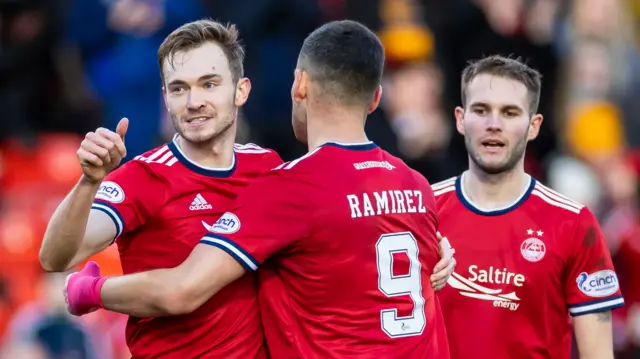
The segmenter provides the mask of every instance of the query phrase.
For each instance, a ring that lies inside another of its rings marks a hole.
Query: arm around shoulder
[[[91,210],[93,201],[101,186],[103,179],[117,167],[126,153],[124,139],[128,126],[128,119],[122,119],[119,123],[115,132],[103,128],[87,133],[77,152],[78,160],[83,172],[81,179],[58,207],[52,217],[47,228],[40,251],[39,257],[42,267],[48,271],[63,271],[77,264],[91,255],[107,247],[118,232],[117,226],[111,224],[106,214],[101,214]]]
[[[248,271],[255,271],[267,257],[291,244],[296,240],[304,237],[307,232],[307,222],[299,219],[301,215],[308,212],[305,203],[300,203],[300,190],[291,190],[295,180],[280,176],[274,171],[267,174],[260,180],[250,186],[240,195],[232,209],[221,217],[220,227],[202,238],[185,262],[173,268],[156,270],[119,277],[112,277],[105,281],[101,289],[102,306],[109,310],[139,317],[149,317],[187,314],[197,309],[213,295]]]
[[[246,272],[242,265],[224,251],[213,246],[199,244],[192,252],[185,262],[176,267],[168,269],[161,269],[129,275],[109,278],[104,283],[101,289],[101,305],[108,310],[138,317],[152,317],[188,314],[197,309],[216,293],[228,284],[239,278]]]
[[[56,210],[47,228],[40,253],[41,264],[46,271],[64,271],[74,266],[109,246],[117,237],[142,225],[161,208],[166,192],[166,181],[140,161],[132,160],[108,175],[104,181],[93,181],[83,177]]]

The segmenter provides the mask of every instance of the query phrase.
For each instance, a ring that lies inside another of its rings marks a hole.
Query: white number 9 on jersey
[[[421,335],[426,325],[426,318],[424,310],[425,301],[422,295],[421,266],[418,256],[418,245],[414,236],[410,232],[383,234],[376,244],[377,264],[379,278],[378,282],[379,290],[389,298],[409,295],[413,302],[413,311],[411,316],[399,317],[397,308],[384,309],[380,312],[382,329],[390,338],[396,338]],[[393,253],[404,253],[409,257],[409,274],[399,275],[393,275]]]

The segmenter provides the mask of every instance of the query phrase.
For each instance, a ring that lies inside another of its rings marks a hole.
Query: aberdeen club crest
[[[535,231],[530,229],[526,231],[530,237],[526,239],[522,242],[520,250],[523,257],[527,260],[531,262],[537,262],[541,260],[545,256],[546,250],[546,246],[540,238],[543,234],[541,230]]]

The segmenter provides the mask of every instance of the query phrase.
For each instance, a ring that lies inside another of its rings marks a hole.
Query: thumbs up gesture
[[[125,135],[127,131],[129,122],[125,117],[118,124],[115,132],[104,128],[99,128],[94,132],[87,133],[77,153],[85,178],[93,182],[101,182],[107,174],[117,167],[126,155],[126,148],[124,142]]]

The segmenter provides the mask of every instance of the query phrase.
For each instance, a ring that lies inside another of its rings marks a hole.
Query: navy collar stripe
[[[462,180],[463,176],[461,175],[456,179],[455,186],[456,190],[456,194],[461,203],[469,210],[479,215],[488,216],[497,216],[505,214],[510,212],[516,209],[522,205],[528,199],[536,185],[536,180],[530,176],[530,183],[528,187],[517,201],[513,204],[505,208],[498,209],[489,211],[478,208],[467,199],[462,188]]]
[[[348,150],[359,151],[364,151],[373,149],[377,148],[377,146],[374,142],[368,141],[370,142],[360,143],[346,143],[328,142],[322,145],[323,146],[328,146],[335,147]]]
[[[232,176],[236,169],[237,165],[237,159],[234,150],[233,157],[233,164],[230,168],[224,169],[218,169],[206,168],[198,165],[189,159],[185,156],[177,145],[175,136],[173,141],[168,143],[168,146],[170,150],[177,159],[182,164],[190,170],[196,173],[206,176],[220,178],[226,178]]]

